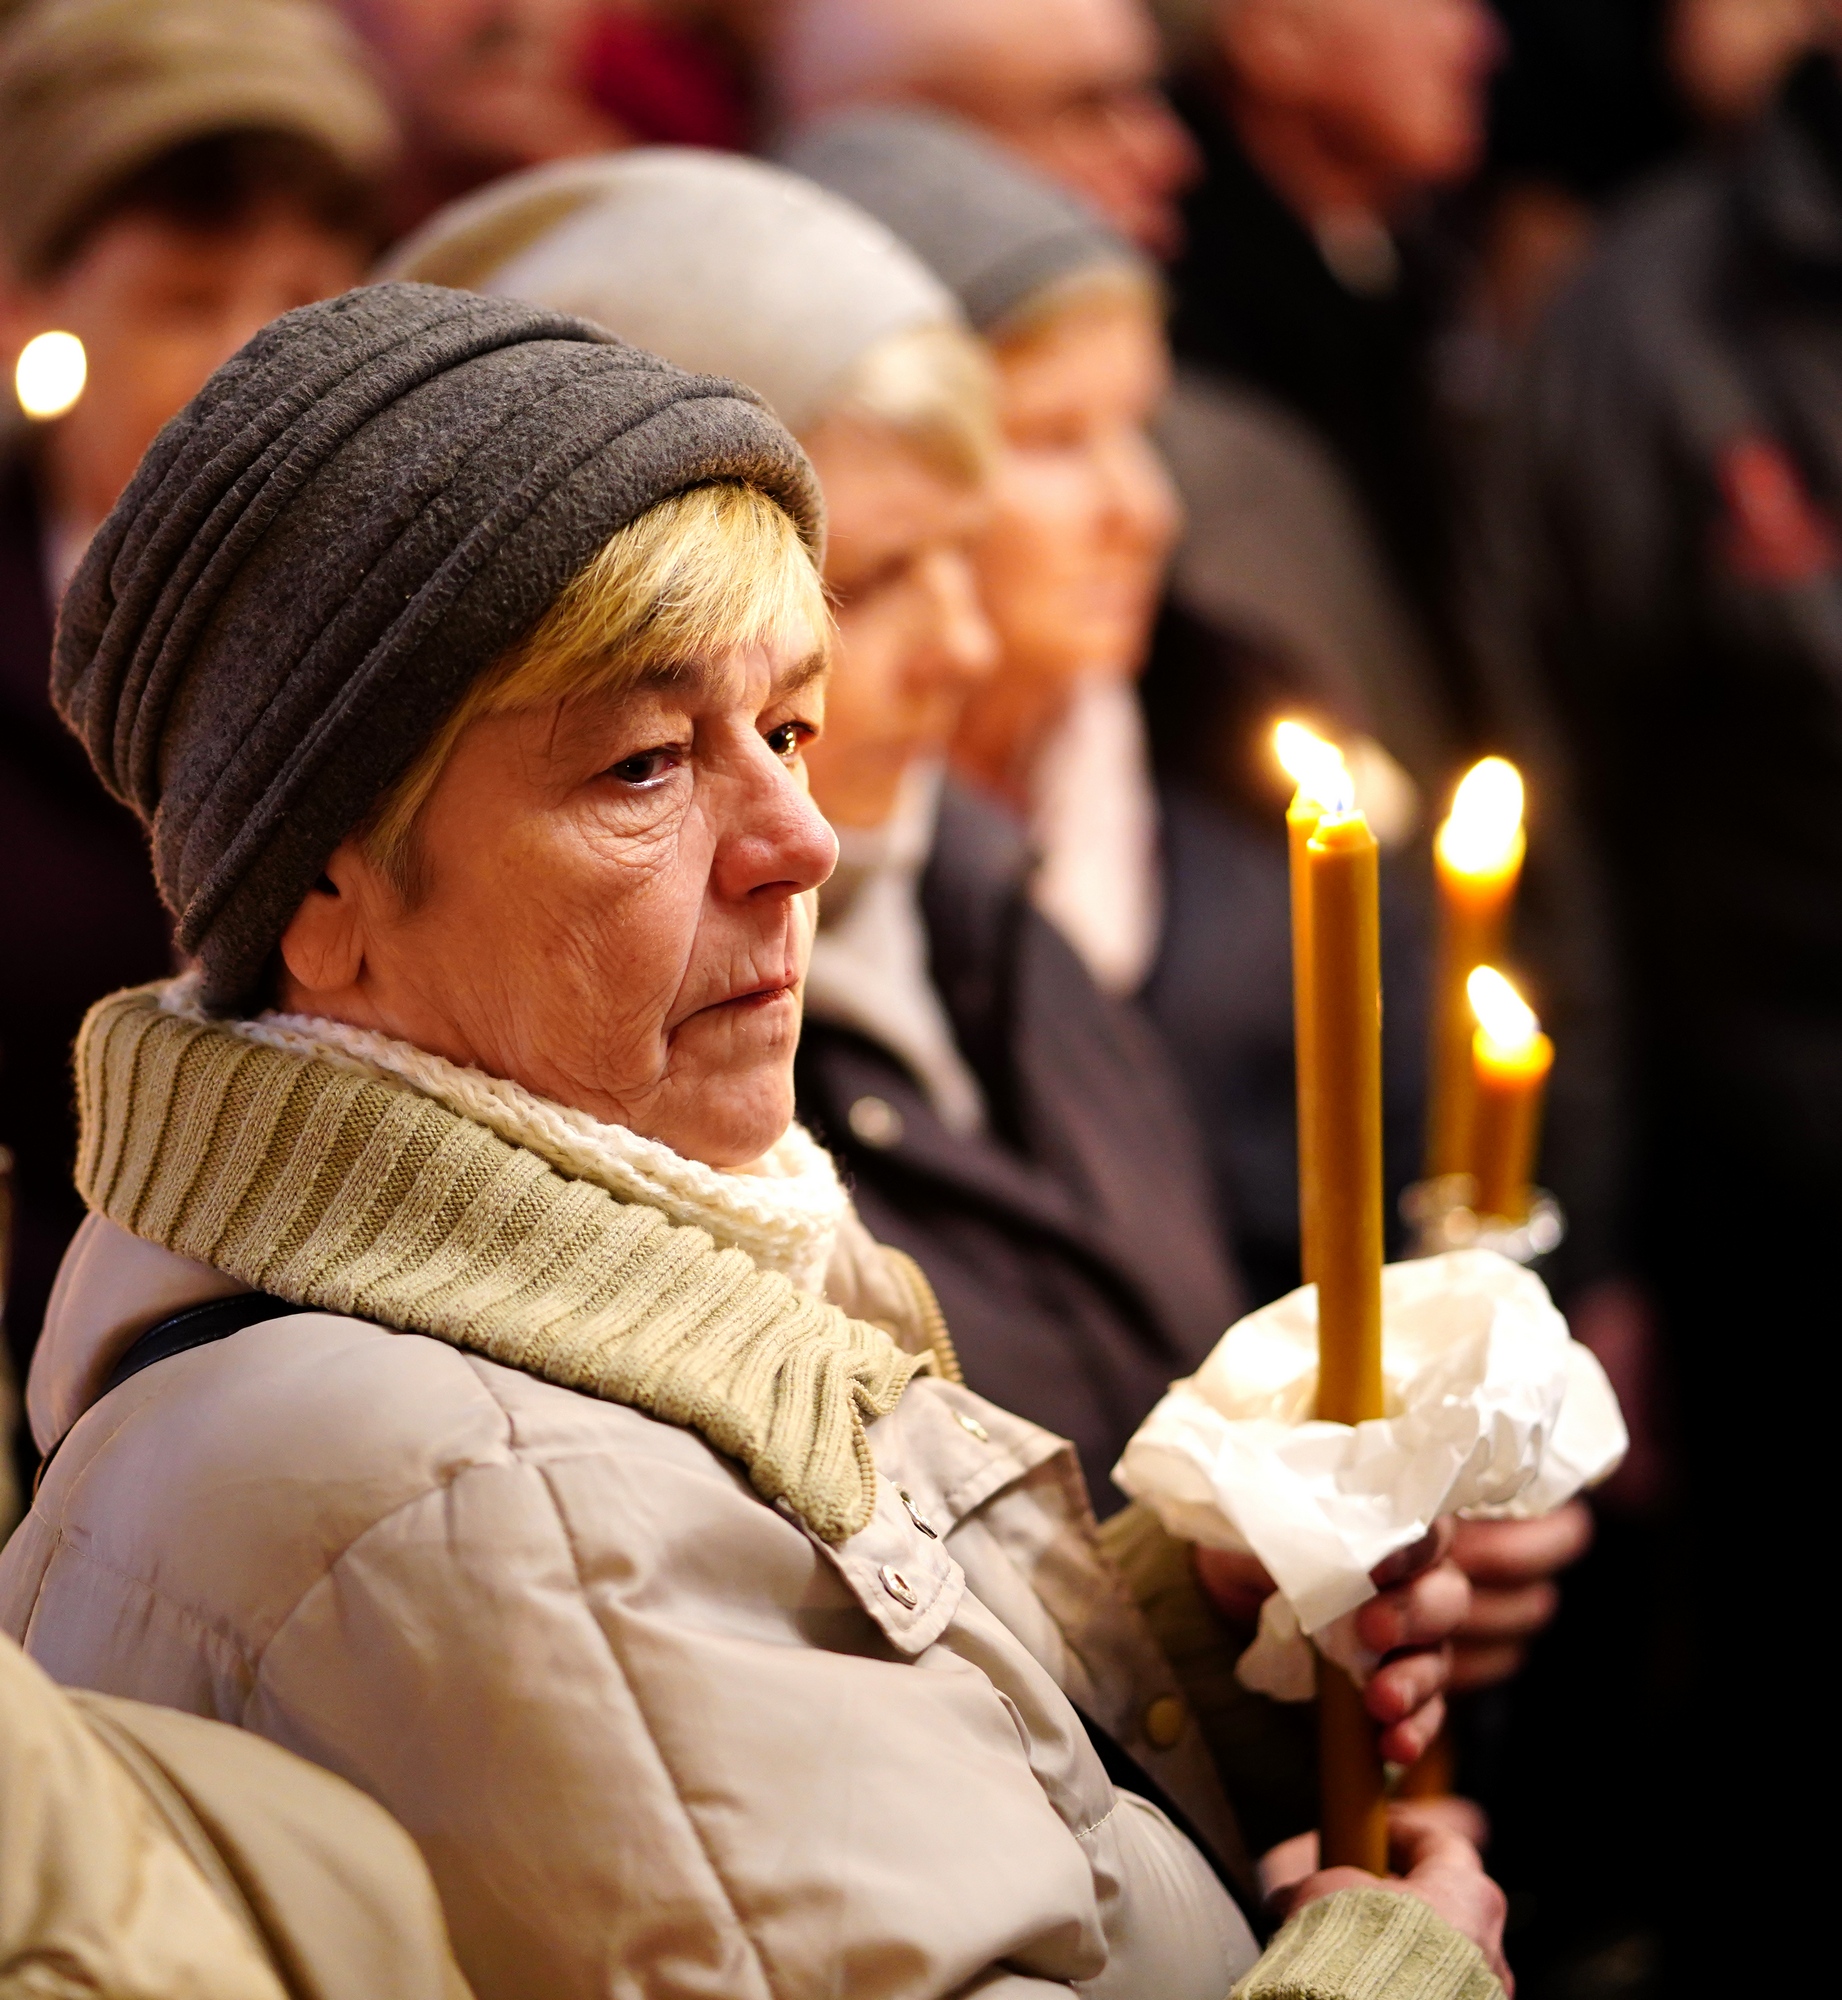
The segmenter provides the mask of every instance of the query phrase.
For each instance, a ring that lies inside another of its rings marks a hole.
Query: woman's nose
[[[1134,428],[1122,431],[1110,440],[1105,456],[1106,509],[1113,532],[1141,548],[1162,555],[1175,542],[1182,513],[1175,486],[1154,446],[1143,432]]]
[[[838,854],[837,837],[812,800],[801,777],[763,744],[761,757],[745,783],[735,789],[733,823],[719,835],[714,873],[719,891],[732,900],[781,900],[820,886],[832,873]]]
[[[973,560],[967,550],[956,548],[933,551],[926,566],[933,643],[926,651],[941,679],[961,687],[972,687],[992,676],[1001,660],[999,643],[980,594]]]

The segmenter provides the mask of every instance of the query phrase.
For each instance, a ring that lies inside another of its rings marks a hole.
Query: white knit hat
[[[914,328],[964,324],[952,295],[890,231],[847,201],[787,171],[737,156],[685,148],[655,148],[560,162],[511,177],[444,210],[391,254],[383,274],[504,296],[589,318],[686,369],[719,372],[747,383],[796,434],[821,415],[841,377],[879,340]]]

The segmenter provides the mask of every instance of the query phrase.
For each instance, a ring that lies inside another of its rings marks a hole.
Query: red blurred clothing
[[[625,126],[639,143],[684,145],[738,151],[749,149],[752,119],[745,86],[735,66],[721,50],[689,31],[640,13],[611,12],[604,15],[589,38],[584,54],[583,85],[598,108]]]

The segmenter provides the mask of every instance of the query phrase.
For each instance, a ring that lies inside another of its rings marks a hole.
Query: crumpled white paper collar
[[[1129,1443],[1113,1477],[1121,1489],[1153,1509],[1169,1532],[1185,1540],[1257,1555],[1279,1587],[1238,1670],[1243,1681],[1282,1699],[1309,1695],[1314,1675],[1303,1632],[1361,1678],[1372,1668],[1348,1629],[1350,1615],[1375,1592],[1369,1573],[1382,1560],[1419,1540],[1441,1514],[1527,1519],[1550,1511],[1617,1468],[1628,1442],[1615,1397],[1594,1355],[1573,1339],[1539,1278],[1494,1252],[1472,1249],[1389,1266],[1383,1271],[1385,1417],[1351,1427],[1315,1420],[1317,1290],[1309,1285],[1245,1317],[1230,1329],[1194,1376],[1174,1384]]]

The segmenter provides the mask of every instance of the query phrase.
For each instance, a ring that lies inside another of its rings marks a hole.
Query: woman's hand
[[[1451,1676],[1451,1636],[1463,1625],[1470,1608],[1470,1585],[1451,1557],[1454,1523],[1442,1520],[1420,1542],[1381,1563],[1372,1575],[1379,1594],[1360,1608],[1355,1622],[1358,1639],[1384,1658],[1363,1691],[1368,1712],[1383,1727],[1379,1740],[1383,1758],[1403,1764],[1415,1763],[1444,1723],[1444,1690]],[[1252,1625],[1275,1585],[1255,1557],[1199,1548],[1196,1552],[1197,1573],[1205,1589],[1224,1616]]]
[[[1459,1523],[1451,1555],[1472,1584],[1470,1610],[1453,1633],[1453,1661],[1449,1684],[1454,1693],[1494,1686],[1512,1677],[1522,1666],[1530,1644],[1555,1616],[1560,1594],[1553,1578],[1585,1553],[1593,1537],[1593,1517],[1584,1503],[1576,1500],[1548,1515],[1529,1521],[1479,1521]]]
[[[1515,1984],[1503,1954],[1502,1936],[1507,1904],[1502,1890],[1486,1873],[1476,1845],[1463,1829],[1466,1801],[1446,1800],[1394,1804],[1389,1810],[1390,1877],[1379,1878],[1352,1867],[1317,1869],[1318,1837],[1314,1831],[1279,1845],[1261,1860],[1261,1876],[1274,1917],[1285,1919],[1308,1903],[1348,1888],[1382,1889],[1418,1897],[1477,1947],[1512,2000]]]

